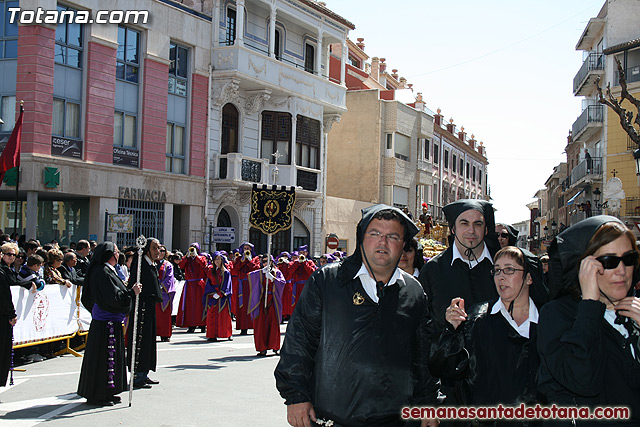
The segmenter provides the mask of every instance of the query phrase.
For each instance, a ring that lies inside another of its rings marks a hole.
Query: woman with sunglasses
[[[515,228],[508,224],[498,223],[496,226],[496,234],[501,248],[509,246],[516,246],[517,238],[519,232]]]
[[[478,406],[533,404],[539,401],[536,389],[536,378],[539,362],[536,346],[538,310],[547,300],[548,296],[539,259],[527,250],[509,246],[496,252],[494,266],[491,271],[499,297],[498,301],[477,304],[466,308],[463,298],[454,298],[445,313],[446,325],[438,343],[434,344],[429,362],[429,367],[433,375],[455,383],[455,393],[460,404]]]
[[[12,329],[17,321],[17,316],[12,299],[11,286],[22,286],[35,292],[36,287],[33,282],[20,282],[12,266],[19,251],[17,244],[11,242],[3,244],[0,248],[2,255],[0,262],[0,385],[5,387],[12,362]]]
[[[605,421],[580,419],[559,421],[556,425],[597,425],[640,426],[640,350],[638,343],[640,316],[640,299],[636,297],[634,285],[638,277],[638,251],[634,236],[619,219],[609,216],[595,216],[582,221],[558,235],[550,245],[550,289],[553,300],[540,312],[538,347],[541,359],[539,389],[550,403],[571,407],[622,406],[630,408],[630,419]]]

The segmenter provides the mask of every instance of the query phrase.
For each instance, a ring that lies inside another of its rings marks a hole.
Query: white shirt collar
[[[116,267],[112,265],[107,262],[105,262],[105,265],[109,267],[111,270],[117,274],[117,272],[115,268]]]
[[[364,263],[362,263],[361,267],[354,277],[354,279],[359,277],[364,289],[372,300],[377,303],[380,301],[377,295],[376,283],[369,273]],[[396,268],[390,280],[385,286],[389,286],[395,284],[397,281],[400,286],[405,285],[400,268]]]
[[[492,258],[486,244],[483,241],[483,251],[477,260],[468,260],[464,259],[458,249],[455,240],[452,245],[453,249],[451,266],[456,259],[461,260],[469,265],[471,269],[480,263],[483,259],[488,258],[491,262],[493,264]]]
[[[616,315],[615,310],[606,309],[604,315],[605,320],[617,331],[626,339],[630,336],[627,330],[624,325],[615,323]],[[635,358],[635,352],[634,347],[632,344],[630,347],[633,355]]]
[[[420,273],[420,270],[418,268],[414,268],[413,276],[416,278],[418,278]]]
[[[529,315],[527,319],[522,324],[518,326],[514,319],[512,318],[504,304],[500,298],[493,306],[491,310],[491,315],[495,314],[499,312],[507,321],[518,334],[526,338],[529,338],[530,323],[538,323],[538,311],[536,307],[531,298],[529,298]]]

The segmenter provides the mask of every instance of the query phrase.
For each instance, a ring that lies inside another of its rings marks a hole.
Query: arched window
[[[238,152],[238,131],[239,115],[238,111],[234,105],[228,103],[223,107],[222,118],[222,129],[221,150],[221,154],[235,153]]]
[[[276,29],[275,31],[274,48],[275,52],[275,56],[277,60],[281,60],[282,59],[281,38],[281,34],[279,29]]]
[[[310,233],[304,223],[297,218],[294,217],[293,232],[294,230],[293,247],[294,250],[303,245],[310,245]],[[312,256],[312,254],[309,255]]]
[[[228,213],[225,209],[222,209],[219,214],[216,224],[217,227],[232,227],[232,223],[230,217]],[[229,253],[232,249],[230,243],[216,243],[217,250],[224,250]]]

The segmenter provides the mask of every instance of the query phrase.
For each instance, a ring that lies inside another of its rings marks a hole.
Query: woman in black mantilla
[[[160,259],[160,242],[154,238],[149,238],[143,251],[140,281],[142,288],[140,295],[138,314],[138,323],[136,341],[136,360],[134,384],[134,388],[150,388],[150,386],[159,382],[148,377],[148,372],[156,370],[157,355],[156,350],[156,303],[162,302],[162,294],[155,262]],[[134,315],[129,318],[127,333],[127,366],[131,368],[131,354],[133,334],[133,327]],[[136,282],[138,267],[138,256],[136,255],[132,261],[128,286],[132,287]]]
[[[140,286],[136,285],[131,289],[127,289],[124,283],[119,277],[114,267],[118,257],[118,249],[113,242],[104,242],[97,246],[88,269],[83,288],[82,303],[93,314],[82,364],[77,394],[86,398],[88,404],[109,405],[120,402],[120,397],[116,395],[127,389],[124,340],[122,324],[126,315],[130,312],[135,295],[140,293]]]
[[[438,342],[433,344],[429,364],[432,374],[441,378],[455,381],[456,401],[466,406],[494,406],[501,404],[514,407],[522,403],[530,405],[540,401],[536,391],[536,384],[539,359],[536,348],[538,309],[548,301],[548,292],[545,284],[539,259],[528,251],[512,246],[507,246],[496,253],[492,273],[499,299],[490,303],[486,302],[465,308],[464,298],[454,298],[446,311],[445,318],[447,322]],[[502,425],[501,421],[485,421],[489,425]],[[529,422],[520,425],[537,425]]]
[[[550,245],[550,289],[553,300],[544,307],[540,314],[538,345],[541,360],[538,387],[551,404],[574,407],[625,406],[630,409],[630,420],[587,420],[579,419],[544,423],[551,425],[640,426],[640,350],[638,343],[640,316],[640,299],[636,297],[634,285],[638,282],[638,251],[634,236],[618,218],[610,216],[595,216],[582,221],[558,235]]]

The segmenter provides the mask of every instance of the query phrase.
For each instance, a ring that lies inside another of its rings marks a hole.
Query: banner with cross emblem
[[[254,227],[259,229],[264,233],[268,235],[272,235],[280,231],[289,229],[292,225],[293,213],[293,209],[295,201],[295,187],[290,188],[273,186],[269,188],[265,185],[260,186],[253,184],[250,203],[251,207],[250,224]]]

